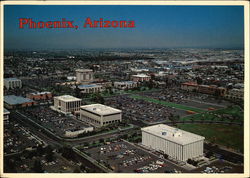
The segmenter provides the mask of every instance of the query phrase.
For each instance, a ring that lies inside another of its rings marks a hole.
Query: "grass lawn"
[[[201,120],[205,119],[203,120],[207,121],[211,120],[216,121],[228,121],[230,122],[227,117],[224,117],[223,114],[226,114],[232,116],[236,118],[233,122],[237,122],[240,123],[242,122],[244,118],[244,114],[242,110],[237,106],[233,106],[231,107],[225,108],[213,111],[208,111],[206,112],[193,115],[186,116],[182,118],[182,120],[189,121],[191,121],[193,118],[194,122],[196,120]]]
[[[196,108],[183,105],[170,102],[162,101],[148,97],[136,95],[131,95],[130,97],[137,99],[140,99],[145,100],[145,101],[154,103],[163,105],[164,106],[172,107],[174,108],[188,111],[189,109],[189,111],[193,111],[197,113],[200,113],[206,111],[198,108]]]
[[[205,140],[210,140],[208,141],[213,142],[236,150],[240,150],[240,152],[243,152],[243,146],[244,148],[243,139],[243,133],[244,135],[243,127],[239,126],[232,125],[212,124],[177,124],[180,129],[201,135],[205,137]]]
[[[233,106],[231,107],[230,107],[214,111],[213,113],[222,114],[226,114],[231,115],[238,118],[242,118],[244,117],[244,113],[240,107],[238,106]]]
[[[155,91],[159,91],[162,89],[154,88],[150,89],[146,87],[143,87],[139,90],[129,90],[124,92],[130,94],[135,94],[145,92],[150,92],[148,91],[154,92]]]

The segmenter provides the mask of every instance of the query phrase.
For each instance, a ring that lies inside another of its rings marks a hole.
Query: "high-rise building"
[[[89,83],[93,82],[94,78],[94,74],[93,70],[89,69],[77,69],[76,72],[76,81],[80,83]]]

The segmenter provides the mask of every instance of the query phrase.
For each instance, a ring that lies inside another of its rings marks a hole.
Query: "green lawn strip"
[[[212,142],[237,150],[243,151],[243,145],[244,147],[243,140],[243,127],[234,125],[213,124],[212,124],[178,124],[178,128],[190,132],[200,135],[204,136],[206,140],[210,140],[208,141]]]
[[[188,110],[193,111],[199,113],[206,111],[198,108],[195,108],[187,106],[174,103],[170,102],[162,101],[148,97],[136,95],[131,95],[130,97],[137,99],[140,99],[150,102],[163,105],[166,106],[173,107],[177,109],[186,110],[186,111]]]

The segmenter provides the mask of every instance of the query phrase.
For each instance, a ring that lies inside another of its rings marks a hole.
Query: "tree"
[[[71,160],[75,158],[75,155],[72,149],[68,147],[62,147],[60,150],[60,152],[63,154],[61,155],[67,159],[71,159]]]
[[[213,156],[213,152],[212,151],[208,151],[206,154],[206,157],[211,158],[209,157]]]
[[[81,172],[79,168],[75,168],[73,172],[74,173],[80,173]]]
[[[165,154],[163,155],[165,159],[168,159],[169,155],[167,154]]]
[[[41,162],[39,160],[35,160],[34,164],[32,169],[33,169],[34,172],[39,173],[43,173],[44,171],[42,167]]]
[[[45,150],[42,145],[39,145],[37,148],[37,155],[42,156],[45,152]]]
[[[45,159],[49,162],[51,162],[55,160],[54,154],[55,153],[51,152],[47,154],[46,153]]]
[[[198,77],[196,79],[198,85],[201,85],[203,81],[202,78]]]
[[[102,139],[101,137],[99,140],[99,143],[103,143],[104,141],[103,137]]]
[[[78,85],[75,84],[75,93],[76,97],[81,97],[81,92],[78,86]]]
[[[45,157],[48,162],[50,162],[54,160],[54,156],[53,147],[52,149],[51,145],[49,145],[45,148],[45,152],[46,156]]]

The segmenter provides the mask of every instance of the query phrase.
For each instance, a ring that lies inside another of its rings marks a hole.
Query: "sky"
[[[122,6],[114,5],[41,5],[4,5],[4,45],[5,49],[71,49],[94,48],[189,48],[243,48],[244,44],[244,6],[172,6],[120,5]],[[67,20],[72,21],[80,27],[77,30],[68,28],[52,29],[30,29],[26,27],[22,29],[19,28],[19,18],[32,18],[34,22],[59,21],[63,18]],[[99,20],[100,17],[106,20],[131,20],[135,21],[135,28],[83,28],[83,24],[88,16],[93,20]]]

